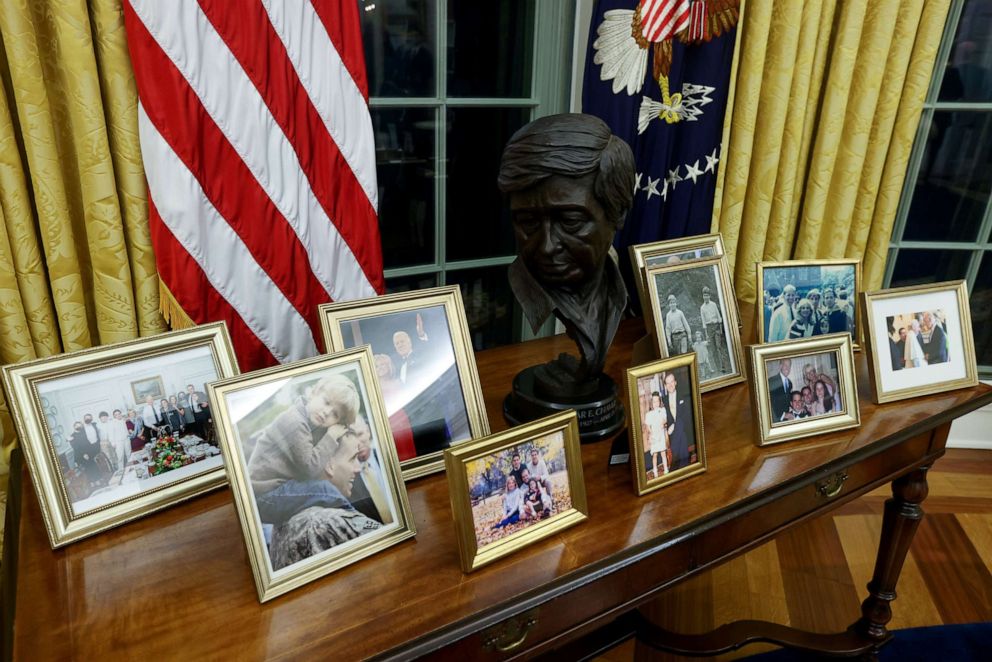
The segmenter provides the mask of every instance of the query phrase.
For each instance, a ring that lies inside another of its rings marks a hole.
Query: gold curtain
[[[120,0],[61,1],[3,0],[0,4],[0,77],[3,87],[0,97],[0,360],[4,364],[158,333],[166,329],[159,310],[158,279],[148,230],[146,190],[137,134],[137,95],[127,50]],[[0,400],[0,433],[6,457],[14,440],[14,431],[6,404]]]
[[[724,131],[725,161],[718,176],[713,228],[723,233],[731,263],[738,297],[744,302],[755,302],[755,262],[766,260],[825,258],[863,258],[864,288],[871,289],[881,286],[891,231],[918,123],[951,0],[750,0],[743,11],[741,44],[736,65],[736,86]]]

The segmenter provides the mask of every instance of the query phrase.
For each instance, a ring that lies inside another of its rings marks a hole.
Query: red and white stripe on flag
[[[139,134],[150,199],[150,226],[160,277],[193,322],[226,320],[242,368],[251,369],[315,355],[321,343],[317,307],[321,303],[373,296],[383,290],[382,255],[378,230],[375,156],[357,3],[344,0],[124,0],[125,23],[139,97]]]
[[[687,27],[689,20],[689,10],[690,0],[642,0],[640,8],[642,33],[647,40],[651,42],[663,41]]]

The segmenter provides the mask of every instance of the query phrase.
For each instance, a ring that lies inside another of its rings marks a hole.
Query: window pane
[[[448,96],[463,97],[530,97],[534,14],[534,0],[448,0],[447,57]]]
[[[437,286],[437,273],[410,276],[392,277],[386,279],[386,289],[387,293],[393,293],[432,288]]]
[[[939,93],[939,101],[992,101],[992,79],[990,75],[989,65],[992,60],[992,4],[987,0],[968,0],[962,12]]]
[[[379,221],[385,268],[391,268],[434,263],[435,231],[434,189],[435,175],[435,110],[430,108],[404,109],[373,108],[372,115],[375,134],[379,193]]]
[[[992,366],[992,252],[988,252],[983,257],[978,274],[973,287],[970,300],[975,345],[977,354],[977,363],[985,367]]]
[[[507,274],[507,265],[447,272],[447,283],[460,285],[473,344],[475,351],[520,341],[520,323],[521,313],[509,285]]]
[[[513,133],[529,120],[530,109],[484,108],[448,108],[448,120],[447,209],[446,213],[447,261],[451,261],[509,255],[514,253],[514,241],[508,206],[496,184],[502,150]]]
[[[907,240],[936,241],[975,241],[987,206],[992,180],[992,112],[935,111],[926,144],[903,238]]]
[[[435,97],[435,60],[437,39],[436,20],[436,0],[377,0],[361,6],[363,39],[370,96],[391,97]]]
[[[896,287],[961,279],[965,277],[972,252],[957,250],[933,250],[899,249],[897,259],[890,284],[891,287]]]

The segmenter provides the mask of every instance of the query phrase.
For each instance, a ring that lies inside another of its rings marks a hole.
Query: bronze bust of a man
[[[597,391],[605,360],[627,300],[624,284],[610,249],[615,232],[621,228],[633,198],[635,182],[634,161],[630,147],[597,117],[581,114],[563,114],[536,119],[515,133],[504,150],[498,178],[499,189],[508,194],[519,255],[510,268],[510,284],[525,314],[535,331],[553,314],[563,322],[567,333],[578,345],[580,360],[566,354],[534,371],[535,389],[547,396],[584,397]]]

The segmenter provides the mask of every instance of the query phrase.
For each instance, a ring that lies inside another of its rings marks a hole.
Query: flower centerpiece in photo
[[[174,437],[170,435],[160,437],[152,447],[151,452],[153,463],[149,473],[154,476],[179,468],[192,462],[181,443]]]

